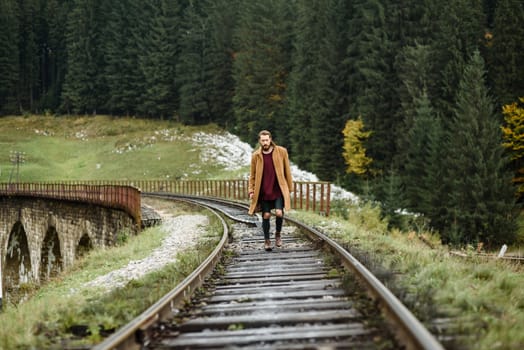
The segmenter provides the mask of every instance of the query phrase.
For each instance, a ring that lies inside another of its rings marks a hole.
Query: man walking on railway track
[[[262,225],[265,242],[264,247],[267,252],[272,250],[270,238],[270,226],[271,210],[275,208],[275,245],[280,248],[282,244],[281,233],[283,221],[284,211],[291,209],[290,198],[290,190],[292,187],[292,178],[287,149],[274,143],[270,132],[266,130],[259,131],[258,140],[260,147],[255,150],[252,155],[249,181],[248,185],[249,195],[251,202],[248,214],[253,215],[257,210],[261,210],[263,219]]]

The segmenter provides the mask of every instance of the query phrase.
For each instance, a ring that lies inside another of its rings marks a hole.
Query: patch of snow
[[[249,166],[251,159],[252,147],[248,144],[241,141],[238,137],[227,132],[223,134],[210,134],[202,132],[198,132],[193,135],[192,140],[197,145],[202,147],[201,158],[203,163],[212,162],[224,166],[226,170],[233,171],[241,169],[242,167]]]
[[[193,135],[192,141],[202,148],[201,158],[202,162],[213,162],[220,166],[224,166],[226,170],[237,170],[250,166],[251,156],[254,150],[250,145],[240,140],[238,136],[225,132],[222,134],[210,134],[202,132],[198,132]],[[294,181],[315,182],[320,181],[315,174],[302,170],[292,163],[291,168]],[[358,201],[358,197],[354,194],[345,190],[338,186],[332,184],[331,191],[331,199],[341,199],[354,201]]]
[[[53,133],[46,130],[43,130],[35,129],[34,132],[39,135],[48,136],[53,135]]]
[[[79,139],[83,141],[87,141],[88,138],[86,137],[88,136],[86,131],[84,130],[82,130],[75,133],[75,138]]]

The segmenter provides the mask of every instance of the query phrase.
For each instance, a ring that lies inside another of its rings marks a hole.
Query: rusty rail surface
[[[247,201],[248,195],[248,180],[238,179],[233,179],[229,180],[102,180],[72,181],[60,182],[66,184],[106,185],[121,186],[129,186],[136,187],[143,192],[164,192],[183,195],[204,196],[243,201]],[[316,212],[329,216],[330,208],[331,183],[327,182],[307,182],[295,181],[293,185],[291,196],[291,208]]]
[[[133,217],[138,228],[141,224],[141,194],[139,189],[135,187],[122,185],[118,185],[74,183],[0,183],[0,196],[16,196],[35,197],[62,200],[81,202],[99,205],[111,208],[123,210]]]
[[[284,252],[258,254],[251,244],[254,238],[251,233],[235,235],[247,240],[245,244],[236,244],[242,252],[234,264],[242,276],[226,283],[233,298],[228,298],[223,288],[220,297],[226,306],[212,313],[189,316],[185,313],[179,313],[181,305],[186,304],[198,286],[202,285],[212,269],[211,264],[216,265],[218,251],[224,248],[225,233],[220,244],[201,266],[178,286],[129,323],[95,346],[92,350],[125,350],[181,348],[192,348],[189,342],[184,345],[183,340],[178,344],[173,340],[184,332],[172,321],[175,316],[193,323],[196,336],[184,338],[200,348],[228,348],[239,344],[265,347],[296,348],[301,344],[292,344],[292,339],[282,332],[275,332],[278,328],[283,329],[290,324],[297,340],[310,338],[309,348],[323,348],[315,343],[315,339],[332,339],[330,348],[359,348],[359,336],[352,327],[349,334],[355,338],[355,345],[337,344],[337,337],[347,337],[343,330],[335,335],[327,335],[336,328],[329,328],[326,333],[316,326],[329,324],[331,319],[343,320],[343,310],[329,307],[333,316],[329,315],[329,319],[323,319],[321,314],[316,320],[306,305],[292,311],[293,307],[280,311],[271,307],[261,312],[264,302],[286,302],[300,300],[315,306],[312,310],[321,310],[322,306],[312,291],[320,292],[319,288],[293,285],[315,280],[311,273],[303,271],[308,267],[300,266],[301,272],[293,271],[292,266],[301,258],[292,255],[298,244],[293,242],[294,248],[283,248]],[[443,346],[405,306],[363,265],[336,242],[319,231],[289,217],[289,221],[301,229],[301,233],[311,238],[317,250],[328,248],[341,259],[343,266],[354,273],[362,282],[384,312],[404,349],[413,350],[444,350]],[[177,198],[166,195],[165,199],[182,200],[210,208],[214,213],[222,212],[235,221],[244,222],[245,207],[238,203],[212,203],[211,198]],[[322,287],[321,300],[333,300],[334,282],[330,282],[329,286]],[[233,331],[227,326],[245,323],[250,324],[244,331],[258,328],[259,332],[242,333],[243,328]],[[271,261],[262,274],[253,264]],[[365,319],[373,325],[377,322],[360,313],[357,319]],[[233,213],[225,209],[229,205],[241,209]],[[270,265],[281,266],[286,265],[285,273],[277,268],[273,270]],[[228,231],[228,227],[220,216],[224,232]],[[278,281],[267,279],[271,274],[275,274]],[[294,238],[290,235],[285,238],[288,245]],[[151,341],[162,337],[168,342]],[[151,328],[158,320],[162,323],[155,328]],[[268,289],[267,294],[259,294],[263,289]],[[275,317],[285,314],[284,320]],[[247,300],[242,304],[236,300],[243,299]],[[284,285],[290,290],[281,291]],[[257,220],[252,220],[251,224],[257,225]],[[299,313],[307,313],[307,319]],[[214,295],[218,289],[211,288]],[[232,290],[240,287],[241,292]],[[301,254],[307,251],[301,247]],[[229,268],[222,266],[224,272]],[[162,198],[162,194],[153,196]],[[251,338],[243,341],[242,337]],[[351,306],[351,301],[345,300]],[[290,281],[285,278],[286,273]]]

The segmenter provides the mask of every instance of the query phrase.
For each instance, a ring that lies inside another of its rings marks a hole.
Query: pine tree
[[[322,1],[304,1],[296,3],[296,20],[293,27],[293,42],[292,69],[289,76],[289,86],[286,112],[288,116],[289,124],[296,127],[291,127],[289,132],[290,142],[290,153],[294,162],[303,169],[312,171],[311,158],[309,152],[312,148],[311,144],[312,130],[311,124],[312,114],[312,102],[315,100],[316,72],[322,52],[319,44],[322,40],[323,34],[320,28],[320,9],[327,3]]]
[[[43,51],[44,55],[42,59],[46,83],[44,86],[44,94],[41,103],[43,109],[48,109],[52,111],[58,111],[60,104],[60,97],[65,75],[67,62],[66,51],[66,35],[64,28],[66,25],[72,2],[65,0],[47,0],[45,10],[45,17],[48,30],[47,37]]]
[[[457,91],[463,70],[471,54],[478,49],[483,37],[486,23],[486,17],[483,11],[482,0],[458,0],[450,2],[442,1],[428,3],[430,13],[434,14],[433,23],[433,40],[429,42],[433,64],[432,78],[437,84],[428,86],[428,94],[433,105],[443,117],[445,123],[453,114],[453,101]]]
[[[417,43],[426,45],[432,36],[432,28],[430,8],[429,4],[431,0],[383,0],[382,2],[388,14],[386,18],[388,35],[393,45],[400,49],[406,46],[411,46]]]
[[[524,96],[524,2],[517,0],[498,0],[495,12],[492,45],[490,49],[492,62],[491,66],[490,77],[494,84],[494,92],[501,104],[508,104],[513,102],[519,97]]]
[[[393,167],[388,171],[386,176],[379,178],[381,182],[377,182],[378,188],[376,191],[379,195],[381,199],[380,204],[381,206],[382,216],[386,217],[388,221],[388,227],[391,228],[395,227],[401,229],[406,229],[404,214],[401,211],[406,208],[405,192],[401,178],[399,175],[397,170]]]
[[[395,165],[397,166],[401,177],[407,158],[407,153],[410,149],[408,135],[419,113],[420,103],[431,105],[427,94],[428,86],[432,84],[432,80],[430,74],[432,68],[429,47],[425,45],[416,44],[412,46],[405,46],[396,57],[395,67],[400,83],[397,88],[397,92],[400,103],[400,107],[398,111],[400,121],[396,134],[397,139],[396,142],[398,151],[394,158]],[[425,99],[429,100],[426,102],[421,102]]]
[[[345,1],[329,0],[331,1],[310,1],[297,3],[297,20],[294,27],[294,40],[293,69],[290,75],[287,113],[289,114],[293,160],[302,167],[315,173],[323,180],[333,180],[343,174],[344,162],[341,152],[344,142],[342,133],[348,116],[347,73],[345,59],[348,8]]]
[[[105,70],[105,75],[109,91],[108,96],[109,96],[106,107],[110,113],[129,115],[137,113],[137,107],[141,94],[141,83],[145,78],[138,66],[138,62],[141,50],[139,44],[142,34],[139,17],[139,6],[136,0],[123,0],[116,2],[108,2],[106,11],[111,14],[112,20],[108,22],[105,28],[103,48],[106,63]]]
[[[514,207],[514,189],[511,182],[511,175],[507,169],[507,162],[501,142],[502,138],[500,123],[494,111],[494,104],[485,85],[484,61],[476,50],[465,69],[459,86],[449,138],[449,143],[446,147],[447,156],[445,166],[449,169],[443,182],[449,185],[447,228],[443,233],[444,240],[451,239],[455,227],[461,242],[473,242],[480,241],[488,244],[511,243],[515,236],[515,231],[513,211]]]
[[[180,106],[178,112],[181,121],[190,124],[199,124],[208,123],[212,120],[211,109],[211,104],[209,98],[213,91],[209,89],[209,82],[212,77],[212,68],[209,63],[213,52],[214,44],[212,40],[212,31],[210,27],[209,18],[204,12],[206,3],[202,1],[191,1],[184,11],[183,19],[183,23],[180,29],[180,55],[177,66],[177,77],[179,89],[180,101]]]
[[[423,201],[417,204],[418,211],[422,213],[429,219],[431,226],[439,232],[443,231],[446,227],[447,208],[448,200],[447,196],[450,191],[448,184],[443,179],[447,178],[446,151],[444,145],[446,142],[446,134],[441,117],[437,114],[436,110],[429,106],[428,113],[424,113],[424,109],[421,110],[421,114],[430,117],[425,136],[427,143],[423,149],[428,152],[424,167],[425,171],[425,182],[419,187],[420,195]],[[422,99],[421,106],[424,106],[424,99]]]
[[[207,64],[206,84],[208,93],[207,99],[209,103],[210,112],[212,120],[220,125],[227,126],[233,122],[234,118],[232,106],[233,105],[234,85],[233,72],[233,33],[236,25],[241,2],[237,0],[208,0],[206,4],[206,11],[208,18],[208,34],[211,39],[209,48],[206,52]]]
[[[35,106],[35,100],[38,96],[39,62],[38,58],[39,54],[39,49],[37,39],[37,23],[38,5],[36,0],[29,0],[27,1],[18,2],[19,8],[19,27],[18,31],[19,35],[18,47],[19,57],[19,71],[17,92],[18,94],[19,104],[22,111],[32,111]]]
[[[181,19],[181,8],[178,3],[167,0],[149,0],[144,3],[144,14],[146,14],[147,32],[142,33],[144,37],[141,43],[141,50],[142,54],[139,59],[139,65],[144,77],[142,104],[138,107],[143,115],[151,117],[171,117],[174,113],[178,104],[177,86],[175,77],[179,48],[178,30]]]
[[[91,0],[87,1],[75,0],[73,7],[68,19],[66,36],[67,54],[67,70],[62,95],[62,107],[66,112],[78,114],[83,113],[96,114],[98,109],[105,105],[106,94],[103,74],[104,70],[103,53],[100,43],[100,35],[103,29],[104,18],[101,9],[101,0]]]
[[[195,2],[191,1],[184,12],[183,18],[183,22],[180,28],[180,55],[177,66],[177,78],[179,85],[180,106],[178,111],[181,121],[190,124],[209,122],[211,118],[209,104],[207,100],[209,93],[205,88],[206,82],[205,72],[206,68],[207,52],[210,45],[209,40],[209,35],[208,20],[201,7],[203,2],[199,1]]]
[[[422,95],[414,100],[415,107],[413,116],[411,126],[407,131],[405,149],[405,154],[403,166],[404,170],[400,176],[404,185],[407,208],[415,212],[425,214],[429,214],[431,209],[434,195],[435,184],[430,177],[431,172],[436,170],[429,161],[431,155],[434,151],[439,125],[439,121],[426,93],[423,91]]]
[[[284,108],[287,77],[289,73],[290,51],[290,21],[291,15],[289,9],[290,3],[282,0],[255,1],[255,0],[244,1],[242,11],[234,38],[236,51],[233,67],[233,75],[235,82],[235,94],[233,100],[233,106],[235,117],[235,132],[246,140],[256,140],[258,132],[262,129],[272,130],[275,140],[284,139],[283,134],[286,130],[284,114]]]
[[[348,99],[347,94],[348,88],[347,71],[345,61],[345,52],[347,45],[346,39],[347,27],[347,14],[346,1],[342,0],[325,1],[323,12],[319,12],[320,24],[320,29],[323,36],[319,44],[320,54],[314,82],[314,97],[310,103],[311,115],[311,144],[312,148],[308,150],[311,157],[311,170],[322,180],[335,181],[339,175],[343,173],[344,161],[340,151],[343,147],[343,138],[341,133],[349,116],[348,109]]]
[[[235,25],[237,7],[231,1],[215,0],[200,1],[190,2],[184,13],[184,19],[181,29],[181,50],[177,68],[177,78],[179,87],[180,103],[179,113],[182,120],[188,123],[208,123],[214,121],[223,124],[232,113],[231,108],[233,89],[233,82],[231,74],[232,66],[232,31]]]
[[[380,0],[360,0],[354,2],[350,22],[348,26],[350,30],[348,38],[349,44],[347,51],[347,64],[349,68],[349,111],[351,116],[361,115],[365,124],[373,133],[367,144],[367,148],[376,168],[380,172],[387,173],[393,156],[396,152],[395,133],[400,121],[396,119],[397,101],[392,69],[394,58],[392,51],[392,46],[387,34],[386,9]]]
[[[17,1],[14,0],[0,1],[0,114],[11,114],[19,111],[16,90],[19,71],[18,31]]]

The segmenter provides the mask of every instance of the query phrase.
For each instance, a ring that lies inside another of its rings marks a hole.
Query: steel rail
[[[324,242],[335,253],[341,257],[344,266],[354,272],[367,287],[372,297],[378,301],[384,312],[386,317],[401,336],[397,339],[408,349],[443,350],[445,349],[438,341],[398,298],[360,262],[336,242],[321,232],[298,221],[286,216],[286,220],[292,222],[299,227],[303,228],[309,236],[315,240]]]
[[[154,197],[166,199],[185,200],[191,203],[196,203],[203,206],[213,209],[213,206],[204,202],[212,202],[226,205],[230,206],[234,205],[246,210],[250,207],[246,204],[238,201],[205,196],[185,195],[173,194],[158,192],[143,192],[142,195],[148,197]],[[244,221],[236,218],[225,212],[222,213],[232,219],[236,221]],[[247,222],[245,223],[251,223],[251,221]]]
[[[445,349],[436,339],[399,299],[386,287],[364,266],[354,257],[336,242],[321,232],[287,216],[286,220],[303,229],[311,240],[324,243],[332,252],[341,257],[344,267],[349,270],[353,271],[366,286],[370,294],[380,305],[386,317],[398,335],[398,341],[408,349],[443,350]],[[131,323],[94,348],[96,350],[121,349],[138,349],[139,343],[133,339],[140,336],[139,331],[143,331],[160,318],[153,312],[147,315],[148,311],[158,309],[160,304],[168,305],[171,313],[176,307],[172,296],[176,290],[182,289],[182,286],[167,295]],[[144,193],[144,195],[155,196],[186,201],[195,204],[213,208],[200,201],[212,201],[246,207],[241,203],[213,198],[152,193]],[[186,293],[178,302],[186,299],[190,296]],[[188,280],[190,276],[184,282]]]
[[[124,326],[100,343],[92,348],[93,350],[126,349],[140,349],[142,345],[140,339],[144,331],[153,323],[164,320],[174,314],[174,310],[182,305],[187,301],[195,290],[202,285],[207,275],[209,275],[221,258],[221,254],[228,240],[228,227],[224,219],[216,212],[212,211],[221,221],[223,228],[223,235],[218,245],[200,266],[192,273],[188,276],[174,289],[159,300],[131,322]],[[189,202],[188,200],[180,199],[180,200]]]

